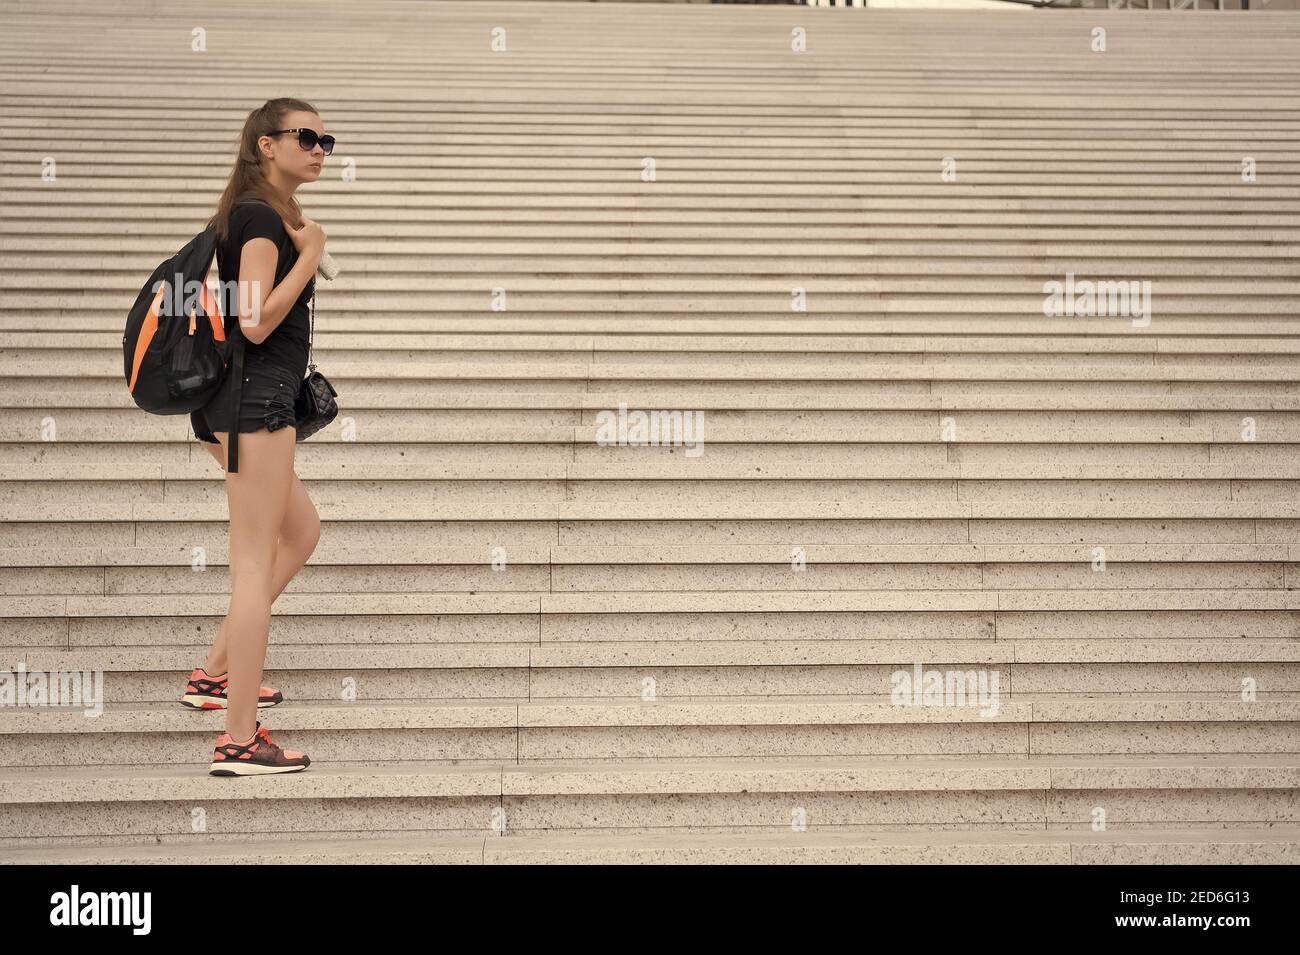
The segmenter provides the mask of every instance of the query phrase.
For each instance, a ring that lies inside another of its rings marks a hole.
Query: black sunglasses
[[[331,154],[336,141],[335,136],[327,134],[320,137],[312,128],[293,128],[273,131],[270,135],[277,135],[283,133],[298,133],[299,144],[304,150],[311,151],[319,142],[326,156]]]

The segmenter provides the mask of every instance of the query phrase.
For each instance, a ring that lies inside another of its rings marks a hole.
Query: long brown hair
[[[268,202],[282,218],[298,229],[302,224],[302,211],[295,198],[290,198],[287,203],[276,193],[267,180],[263,167],[264,160],[258,147],[259,138],[283,127],[283,119],[288,112],[296,110],[320,114],[311,104],[297,98],[278,98],[269,100],[249,113],[241,132],[238,153],[228,182],[219,200],[216,212],[207,224],[215,227],[221,240],[226,238],[231,210],[237,199],[249,193],[254,194]]]

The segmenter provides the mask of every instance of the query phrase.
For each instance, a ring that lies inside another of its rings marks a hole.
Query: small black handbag
[[[311,363],[311,350],[314,337],[314,289],[309,304],[309,314],[310,318],[308,375],[301,382],[294,404],[296,432],[296,442],[304,441],[333,421],[338,413],[338,407],[334,399],[337,395],[337,391],[323,374],[315,370],[316,366]]]

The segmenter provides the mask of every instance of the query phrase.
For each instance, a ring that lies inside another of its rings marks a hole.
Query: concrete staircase
[[[1295,862],[1300,860],[1300,339],[1300,21],[1283,13],[1169,17],[1105,11],[891,12],[722,5],[314,3],[312,17],[240,0],[210,14],[59,0],[6,5],[0,39],[0,646],[8,669],[104,671],[106,707],[94,718],[73,707],[0,707],[0,861],[863,862]],[[340,390],[341,421],[298,448],[297,465],[325,524],[317,554],[276,603],[266,677],[289,701],[264,715],[280,743],[312,754],[308,772],[270,779],[214,780],[205,771],[222,715],[185,711],[177,701],[227,608],[226,506],[221,472],[179,418],[153,418],[133,407],[120,374],[124,312],[152,267],[200,228],[222,186],[245,112],[275,95],[304,95],[341,141],[321,181],[300,194],[345,272],[318,295],[317,360]],[[1089,278],[1152,282],[1152,317],[1044,317],[1044,282]],[[598,414],[619,407],[704,412],[704,451],[600,443]],[[997,680],[997,706],[895,704],[890,688],[916,666]],[[792,28],[806,29],[808,53],[790,52]],[[506,28],[507,52],[490,51],[492,28]]]

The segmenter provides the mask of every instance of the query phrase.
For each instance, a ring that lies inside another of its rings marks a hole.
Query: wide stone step
[[[895,283],[904,276],[915,280],[908,287],[920,291],[942,282],[973,289],[1023,288],[1023,281],[1062,280],[1068,272],[1080,278],[1128,281],[1137,276],[1171,292],[1184,288],[1204,288],[1209,280],[1231,286],[1251,277],[1283,282],[1294,276],[1287,263],[1300,254],[1300,248],[1284,245],[1266,250],[1258,259],[1235,254],[1207,261],[1189,261],[1166,254],[1155,256],[1139,246],[1132,255],[1102,254],[1095,248],[1076,256],[1044,255],[1041,249],[1024,248],[1017,254],[989,255],[986,250],[940,250],[924,256],[907,256],[866,245],[847,257],[835,242],[803,242],[785,247],[774,244],[762,254],[750,244],[712,242],[706,256],[689,240],[649,242],[628,239],[613,251],[606,242],[554,242],[551,254],[529,266],[528,274],[581,273],[591,277],[634,274],[646,276],[731,275],[741,270],[757,276],[788,276],[793,265],[824,280],[854,275],[876,275]],[[340,261],[350,254],[369,264],[336,277],[330,290],[357,291],[407,290],[430,270],[429,257],[448,256],[458,273],[467,275],[508,273],[530,246],[524,241],[497,240],[457,242],[412,242],[410,248],[375,241],[329,244]],[[99,290],[129,291],[141,287],[140,274],[148,276],[159,263],[156,243],[87,243],[46,239],[27,244],[6,257],[10,268],[0,280],[0,289],[48,289],[48,275],[71,255],[77,256],[86,270],[95,273]],[[174,234],[156,239],[181,246],[193,236],[169,229]],[[1205,250],[1183,247],[1189,257]]]
[[[436,313],[416,319],[357,310],[347,314],[331,307],[330,315],[319,315],[321,340],[332,339],[335,332],[370,330],[375,333],[478,334],[489,331],[505,334],[609,335],[616,344],[621,335],[693,335],[699,342],[726,335],[772,336],[790,332],[790,321],[717,311],[706,317],[688,314],[649,315],[641,314],[567,315],[561,312],[458,313]],[[956,315],[837,318],[806,314],[799,316],[803,339],[813,347],[819,338],[849,335],[905,336],[936,335],[949,342],[974,341],[991,336],[1066,338],[1083,335],[1091,338],[1124,337],[1147,342],[1151,331],[1110,317],[1075,317],[1070,323],[1044,324],[1043,320],[1010,314],[979,316]],[[1295,326],[1283,317],[1251,316],[1249,336],[1242,333],[1244,319],[1162,313],[1158,343],[1172,343],[1184,338],[1236,338],[1245,349],[1262,337],[1290,336]],[[1,329],[20,332],[34,329],[79,330],[83,336],[121,336],[118,321],[89,318],[76,310],[28,308],[0,316]],[[1095,395],[1100,408],[1114,396]]]
[[[1004,565],[998,569],[1011,573],[1025,565],[1092,563],[1098,559],[1095,546],[1084,544],[955,543],[945,544],[811,545],[802,548],[806,564],[832,566],[933,564],[954,565],[983,564]],[[790,567],[793,557],[790,548],[778,545],[591,546],[559,545],[514,549],[509,555],[508,566],[597,567],[702,565],[723,568],[733,565]],[[1288,564],[1300,561],[1300,543],[1166,543],[1136,542],[1107,544],[1105,559],[1108,564]],[[127,545],[63,548],[0,548],[0,567],[135,568],[193,568],[193,554],[175,548]],[[333,542],[321,542],[303,572],[337,566],[349,569],[365,566],[480,566],[488,562],[481,549],[443,546],[412,552],[393,545],[346,546]],[[229,562],[227,548],[215,544],[206,550],[206,567],[223,566]]]
[[[1253,681],[1259,699],[1286,699],[1300,693],[1300,641],[1292,639],[1148,639],[1141,641],[1095,639],[997,640],[768,639],[733,634],[727,641],[617,641],[594,639],[539,644],[503,643],[299,643],[271,645],[266,658],[266,677],[294,701],[336,702],[348,686],[367,702],[398,701],[419,697],[469,700],[514,694],[536,700],[592,696],[619,698],[640,690],[646,676],[654,677],[656,694],[669,700],[707,693],[741,699],[752,693],[818,696],[853,694],[873,700],[889,699],[899,672],[911,674],[920,660],[928,670],[953,671],[997,681],[998,694],[1007,701],[1074,694],[1108,699],[1132,693],[1209,699],[1241,698],[1246,679]],[[8,672],[98,673],[105,703],[175,703],[188,675],[203,655],[194,649],[175,646],[63,647],[13,644],[5,649]]]
[[[1098,590],[1029,588],[1025,589],[941,590],[910,588],[905,590],[745,591],[702,591],[698,592],[616,591],[525,593],[388,592],[343,596],[335,594],[285,593],[276,601],[275,610],[282,615],[331,616],[459,614],[478,615],[667,614],[904,612],[1141,610],[1145,611],[1300,610],[1300,593],[1280,588]],[[136,618],[222,614],[226,595],[200,592],[20,596],[8,599],[5,617]]]
[[[1105,800],[1107,833],[1150,828],[1177,833],[1198,829],[1222,838],[1236,829],[1276,826],[1287,832],[1296,828],[1300,757],[1270,756],[1259,758],[1076,758],[913,760],[697,760],[619,765],[596,761],[554,765],[425,763],[319,764],[310,772],[277,778],[222,780],[186,767],[119,766],[15,769],[0,785],[6,820],[0,827],[0,856],[34,845],[127,848],[149,836],[163,843],[235,842],[248,828],[251,800],[258,800],[256,830],[276,833],[297,818],[299,839],[324,831],[357,839],[363,812],[370,831],[406,831],[416,838],[490,832],[494,821],[511,836],[556,835],[568,831],[702,835],[712,831],[771,832],[801,809],[812,833],[969,828],[988,833],[1042,829],[1090,835],[1095,803]],[[87,803],[98,807],[93,819],[76,814]]]
[[[1014,368],[1027,364],[1072,367],[1082,360],[1091,365],[1133,368],[1210,365],[1295,366],[1297,345],[1289,340],[1241,340],[1235,348],[1228,342],[1182,339],[1175,348],[1158,351],[1155,342],[1144,348],[1126,348],[1061,337],[1050,343],[1022,343],[1008,348],[976,339],[963,347],[927,351],[908,341],[867,343],[861,348],[818,348],[815,343],[805,343],[797,352],[756,342],[743,351],[720,342],[699,341],[694,349],[667,342],[650,347],[616,343],[595,350],[561,342],[530,347],[527,343],[489,344],[397,334],[382,336],[320,336],[315,357],[341,367],[356,362],[388,361],[432,363],[523,364],[564,367],[588,357],[603,364],[715,365],[729,359],[746,368],[769,371],[779,381],[783,372],[809,368],[874,368],[893,361],[923,367],[969,364],[973,359]],[[104,336],[102,345],[89,344],[84,334],[67,336],[66,346],[58,350],[59,361],[116,363],[121,357],[120,336]],[[22,348],[35,357],[47,354],[61,336],[44,332],[9,332],[0,346],[11,352]]]
[[[324,643],[269,646],[266,669],[278,672],[347,669],[370,670],[475,670],[529,668],[539,671],[586,668],[657,668],[680,669],[711,667],[801,667],[910,665],[920,659],[972,664],[1004,664],[1007,672],[1025,672],[1036,666],[1141,663],[1147,665],[1300,661],[1300,641],[1284,635],[1264,640],[1244,638],[1216,642],[1203,639],[1152,639],[1142,642],[1087,639],[1018,640],[886,640],[871,638],[818,641],[738,636],[726,642],[666,641],[643,642],[590,640],[547,643]],[[148,677],[157,674],[169,681],[164,700],[173,697],[175,671],[189,672],[193,651],[177,647],[129,645],[107,648],[90,645],[68,649],[15,643],[6,649],[10,657],[24,662],[29,670],[97,670]],[[1045,692],[1034,687],[1008,686],[1008,693]],[[1288,684],[1263,688],[1265,693],[1300,689]],[[533,696],[545,693],[546,686],[532,686]]]
[[[928,412],[925,420],[937,420],[937,412],[980,416],[990,414],[1026,414],[1069,414],[1086,423],[1090,415],[1106,415],[1111,420],[1124,420],[1132,412],[1180,412],[1179,423],[1197,423],[1196,416],[1234,415],[1238,412],[1288,412],[1300,410],[1300,395],[1266,394],[1266,384],[1245,385],[1239,393],[1192,390],[1169,393],[1153,389],[1131,393],[1070,393],[1060,381],[1056,392],[929,393],[912,388],[891,393],[811,392],[804,390],[762,391],[743,385],[731,391],[673,391],[678,406],[709,411],[768,411],[866,413],[876,416],[898,413]],[[418,380],[390,383],[376,378],[349,383],[364,407],[464,410],[560,410],[582,412],[585,420],[594,423],[594,414],[626,404],[631,408],[653,409],[665,394],[659,387],[644,387],[596,393],[539,387],[503,391],[473,391],[461,388],[440,391],[420,389]],[[102,378],[24,378],[0,379],[0,408],[134,408],[120,382]],[[48,394],[35,391],[48,386]]]
[[[1120,502],[1051,499],[1020,503],[991,500],[882,501],[874,502],[808,501],[704,502],[686,511],[675,502],[636,501],[614,508],[603,502],[557,501],[522,501],[504,505],[499,503],[457,504],[425,503],[398,507],[380,503],[332,504],[321,507],[321,520],[341,525],[361,523],[448,523],[520,525],[562,522],[575,525],[609,523],[641,526],[706,521],[724,524],[801,521],[834,523],[926,521],[1019,521],[1024,530],[1032,530],[1031,521],[1123,521],[1164,520],[1175,524],[1182,521],[1278,521],[1271,538],[1258,538],[1257,543],[1286,542],[1287,522],[1300,518],[1300,502],[1283,500],[1200,501],[1190,510],[1183,502],[1146,499]],[[135,502],[126,510],[111,504],[83,503],[80,508],[61,502],[38,509],[0,511],[0,519],[6,522],[87,523],[133,523],[165,531],[175,524],[223,522],[227,516],[224,503]],[[972,524],[970,541],[979,543],[978,527]],[[1026,537],[1024,543],[1050,543]],[[896,542],[891,543],[936,543],[940,541]],[[158,545],[143,539],[135,543]]]
[[[982,715],[976,706],[901,707],[854,698],[841,703],[805,697],[800,702],[766,703],[756,696],[742,703],[732,700],[692,703],[459,701],[442,705],[406,703],[398,705],[285,703],[269,715],[268,724],[281,745],[308,752],[318,766],[338,761],[382,763],[404,760],[557,761],[594,759],[615,762],[744,756],[766,759],[815,756],[935,757],[1069,755],[1100,757],[1113,755],[1236,756],[1246,759],[1297,752],[1297,701],[1155,700],[1136,705],[1110,700],[1036,702],[1002,701],[995,715]],[[111,766],[121,763],[184,766],[202,774],[225,722],[221,714],[182,710],[175,702],[131,709],[117,703],[92,719],[78,711],[5,714],[0,719],[0,767]]]
[[[1186,476],[1174,479],[1068,480],[1049,478],[1034,480],[1001,479],[984,481],[947,478],[816,477],[803,480],[795,476],[729,477],[722,466],[690,479],[642,471],[622,478],[616,472],[592,478],[504,478],[487,477],[415,478],[385,483],[364,480],[350,472],[337,479],[306,478],[300,465],[296,469],[316,504],[335,503],[453,501],[550,502],[564,500],[616,504],[672,498],[687,504],[726,500],[838,500],[850,503],[890,500],[1090,500],[1131,501],[1154,499],[1179,502],[1294,499],[1300,490],[1300,479],[1245,480],[1228,476],[1211,479]],[[208,463],[205,474],[193,474],[177,479],[89,479],[17,480],[0,483],[0,504],[31,509],[76,498],[127,507],[133,502],[189,502],[211,504],[226,500],[223,476]],[[1287,469],[1281,461],[1272,467],[1276,475]]]
[[[755,591],[988,590],[1000,592],[1018,590],[1286,590],[1300,581],[1300,562],[1102,561],[1096,556],[1075,561],[1017,564],[931,561],[837,563],[813,560],[791,547],[784,561],[716,564],[700,559],[670,564],[615,562],[605,565],[519,560],[508,550],[494,569],[491,553],[479,553],[455,563],[410,564],[399,560],[378,570],[374,564],[319,561],[304,567],[291,583],[291,593],[483,592],[488,591],[583,593],[623,591]],[[205,554],[203,577],[197,577],[192,556],[184,565],[175,551],[166,564],[140,564],[129,569],[109,563],[47,566],[27,555],[16,565],[0,565],[0,593],[11,595],[180,594],[229,592],[228,556]]]
[[[1136,382],[1232,382],[1259,388],[1271,383],[1292,382],[1300,372],[1300,363],[1262,365],[1224,360],[1217,364],[1185,364],[1173,355],[1169,363],[1131,367],[1081,361],[1064,367],[1059,364],[1036,364],[1028,360],[997,367],[968,359],[967,363],[927,364],[897,360],[849,367],[823,363],[787,368],[748,367],[744,363],[598,362],[589,361],[550,364],[520,361],[461,363],[418,361],[398,362],[348,361],[331,364],[331,373],[341,381],[353,379],[450,380],[569,381],[604,384],[604,391],[617,382],[687,383],[702,389],[702,382],[745,383],[730,390],[745,390],[757,384],[797,382],[807,388],[826,382],[1009,382],[1020,383],[1107,382],[1118,379]],[[19,378],[63,376],[103,380],[117,378],[121,387],[121,362],[65,357],[58,351],[48,355],[34,354],[22,348],[0,351],[0,376]]]
[[[1097,757],[1051,756],[1018,759],[969,757],[950,760],[839,758],[770,761],[739,758],[612,764],[599,762],[567,764],[449,764],[403,761],[381,765],[323,762],[318,773],[231,780],[194,773],[190,768],[135,765],[104,767],[38,767],[12,770],[0,783],[0,802],[9,806],[98,801],[153,802],[163,798],[225,802],[258,799],[350,798],[357,795],[521,798],[562,795],[748,794],[971,791],[1047,791],[1256,789],[1282,791],[1300,788],[1300,756],[1269,755],[1254,759],[1226,756],[1182,757]]]
[[[813,829],[803,832],[776,832],[767,833],[597,834],[427,836],[354,834],[353,838],[268,838],[265,834],[216,844],[211,840],[99,848],[84,846],[0,850],[0,863],[66,865],[89,864],[603,864],[935,864],[956,865],[1281,864],[1294,864],[1300,857],[1300,830],[1289,828],[1175,831],[1123,830],[1104,832],[831,832]]]

